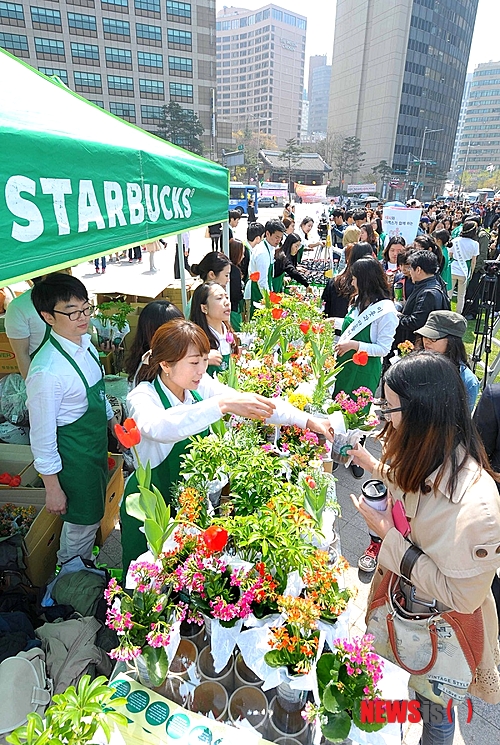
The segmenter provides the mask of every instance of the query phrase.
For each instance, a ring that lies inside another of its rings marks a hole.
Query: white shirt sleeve
[[[384,357],[390,352],[399,320],[397,314],[395,313],[388,313],[372,322],[370,330],[370,335],[371,343],[363,342],[359,342],[359,350],[367,352],[368,355],[374,357]]]
[[[63,390],[60,382],[56,376],[50,374],[46,369],[29,376],[28,395],[28,407],[30,415],[30,440],[32,452],[34,456],[34,466],[41,475],[53,475],[62,470],[62,464],[57,445],[57,417],[63,397]]]
[[[268,283],[268,272],[270,264],[269,257],[267,250],[258,253],[255,257],[254,261],[255,271],[259,271],[260,275],[257,285],[262,289],[270,290]]]

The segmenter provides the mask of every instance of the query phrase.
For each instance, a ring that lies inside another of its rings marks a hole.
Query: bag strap
[[[394,613],[389,613],[386,619],[387,621],[388,633],[392,651],[399,666],[409,673],[417,676],[424,675],[434,667],[437,658],[438,650],[438,641],[436,624],[432,621],[429,626],[429,632],[431,640],[431,657],[428,664],[423,668],[419,670],[412,669],[405,665],[401,659],[397,647],[397,642],[394,624]]]
[[[402,578],[411,583],[411,573],[414,566],[420,556],[425,553],[415,544],[411,544],[404,554],[400,564],[399,572]]]

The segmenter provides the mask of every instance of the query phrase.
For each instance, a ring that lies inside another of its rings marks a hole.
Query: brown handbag
[[[432,701],[445,705],[451,699],[459,701],[464,699],[470,684],[474,681],[477,668],[482,658],[484,642],[484,632],[482,611],[480,607],[471,614],[464,614],[453,611],[437,612],[424,615],[408,613],[402,614],[397,599],[400,577],[392,572],[386,572],[370,603],[367,613],[367,632],[374,635],[374,646],[378,654],[396,664],[411,674],[409,686]]]

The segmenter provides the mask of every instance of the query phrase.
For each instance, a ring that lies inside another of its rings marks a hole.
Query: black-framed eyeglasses
[[[401,407],[388,408],[387,403],[381,403],[378,408],[378,410],[384,419],[390,422],[391,416],[394,413],[400,412],[404,409]]]
[[[95,310],[95,305],[91,305],[81,310],[77,310],[70,312],[64,312],[54,309],[53,313],[57,313],[61,315],[65,315],[70,321],[78,321],[82,316],[88,317],[92,315]]]

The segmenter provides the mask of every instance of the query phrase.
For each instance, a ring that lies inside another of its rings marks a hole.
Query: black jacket
[[[306,287],[309,285],[309,281],[296,267],[290,257],[286,255],[283,251],[279,251],[275,256],[274,269],[273,276],[276,278],[286,273],[292,279]]]
[[[450,310],[450,304],[445,287],[439,276],[433,276],[416,283],[414,288],[405,305],[396,332],[395,343],[396,345],[406,340],[415,341],[415,331],[424,326],[431,312],[437,310]]]

